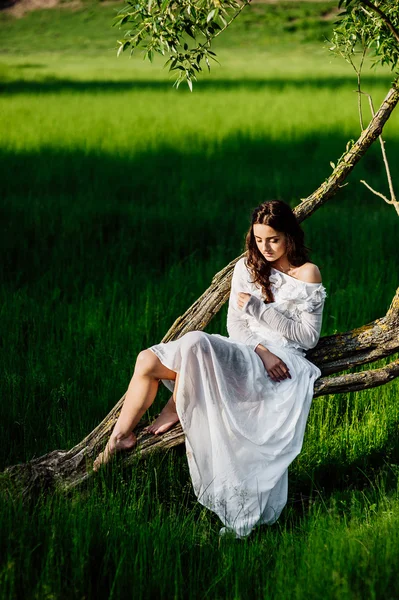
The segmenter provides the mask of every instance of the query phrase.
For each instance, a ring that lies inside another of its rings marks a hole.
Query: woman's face
[[[267,261],[273,262],[285,256],[286,252],[286,237],[284,233],[277,231],[268,225],[262,224],[253,224],[253,231],[258,249]]]

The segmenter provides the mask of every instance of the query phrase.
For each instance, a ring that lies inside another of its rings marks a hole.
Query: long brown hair
[[[277,231],[285,234],[286,238],[286,251],[287,257],[291,265],[296,266],[300,266],[309,261],[309,255],[310,249],[304,245],[304,233],[297,220],[294,213],[288,204],[279,200],[264,201],[252,211],[251,224],[245,239],[246,264],[252,276],[252,283],[256,284],[261,287],[266,303],[273,302],[274,298],[271,288],[269,278],[271,271],[271,265],[260,252],[257,246],[253,230],[253,225],[258,224],[268,225]]]

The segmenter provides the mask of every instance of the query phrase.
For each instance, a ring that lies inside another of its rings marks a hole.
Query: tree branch
[[[323,375],[334,373],[351,368],[355,366],[372,362],[393,354],[399,350],[399,287],[385,316],[365,325],[346,332],[320,338],[318,345],[307,353],[306,357],[320,368]]]
[[[68,492],[84,482],[92,475],[91,464],[98,450],[94,447],[83,447],[81,443],[67,452],[60,450],[56,450],[33,460],[26,464],[20,464],[9,467],[1,474],[1,482],[10,495],[20,492],[26,500],[34,489],[55,488],[62,492]],[[314,397],[350,391],[359,391],[384,385],[399,376],[399,359],[381,368],[330,378],[321,378],[315,383]],[[138,460],[146,459],[149,454],[158,451],[163,451],[184,443],[185,437],[179,422],[167,432],[160,436],[144,433],[143,429],[147,423],[142,423],[136,428],[137,444],[131,451],[126,451],[121,455],[117,455],[112,458],[109,464],[112,468],[113,461],[117,458],[126,466],[132,465]]]
[[[358,373],[354,373],[328,378],[321,378],[316,381],[314,389],[314,397],[345,392],[358,391],[375,387],[385,384],[399,376],[399,359],[387,365],[378,369],[370,370],[366,370]]]
[[[361,181],[371,192],[380,197],[387,203],[393,205],[398,215],[399,215],[399,202],[397,201],[393,186],[393,184],[388,161],[385,148],[385,142],[380,134],[379,138],[383,160],[386,172],[390,194],[390,199],[381,193],[373,189],[366,181],[362,180]],[[361,93],[362,94],[367,96],[369,101],[370,109],[373,118],[375,114],[372,98],[370,94],[367,94],[359,90],[359,97]]]
[[[307,218],[335,194],[341,186],[344,181],[372,144],[380,135],[386,122],[399,101],[399,95],[398,78],[394,80],[393,85],[370,123],[350,149],[342,156],[329,178],[320,185],[318,189],[305,199],[295,208],[296,216],[300,222],[305,218]]]

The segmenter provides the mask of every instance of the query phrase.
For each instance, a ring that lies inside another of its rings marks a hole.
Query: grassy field
[[[99,423],[127,388],[138,351],[160,341],[165,332],[209,284],[214,273],[240,253],[252,209],[265,199],[280,198],[295,206],[327,177],[349,140],[359,136],[354,74],[346,63],[330,56],[322,39],[331,30],[334,1],[308,5],[252,6],[218,44],[219,65],[201,77],[192,94],[182,86],[177,92],[160,59],[151,65],[140,58],[115,57],[118,31],[110,27],[114,10],[122,5],[94,4],[29,13],[22,20],[0,15],[0,138],[1,250],[0,419],[2,468],[78,442]],[[1,495],[0,542],[0,598],[49,599],[123,598],[300,599],[396,599],[399,531],[399,422],[398,383],[394,381],[378,389],[314,399],[302,451],[290,469],[289,502],[276,526],[259,528],[245,541],[218,540],[219,519],[195,501],[183,447],[127,471],[117,464],[111,473],[102,473],[69,497],[43,497],[27,506]],[[377,145],[368,153],[339,194],[303,225],[328,293],[322,335],[352,328],[385,314],[398,283],[398,219],[393,209],[369,193],[358,180],[364,179],[383,192],[387,186]],[[363,90],[372,93],[376,107],[389,88],[392,74],[381,69],[365,71]],[[393,175],[399,168],[398,115],[394,114],[384,130]],[[205,330],[227,335],[225,306]],[[154,416],[169,396],[162,388],[148,416]]]

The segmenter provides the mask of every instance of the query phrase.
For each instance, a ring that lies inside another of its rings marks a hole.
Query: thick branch
[[[346,332],[324,337],[319,341],[318,345],[307,353],[307,358],[318,365],[324,375],[346,370],[358,365],[372,362],[393,354],[399,350],[399,287],[385,316],[370,323]]]
[[[96,447],[82,448],[77,452],[76,447],[68,452],[57,450],[33,460],[26,464],[15,465],[6,469],[1,476],[11,495],[16,487],[27,498],[35,485],[39,487],[56,487],[61,491],[69,491],[86,481],[91,475],[91,463],[97,452]],[[371,388],[386,384],[399,376],[399,359],[382,368],[330,378],[321,378],[315,383],[314,397],[350,391],[357,391]],[[131,451],[124,452],[122,456],[118,457],[126,466],[146,457],[154,451],[164,451],[183,443],[185,438],[180,423],[161,436],[143,433],[144,423],[141,423],[136,431],[138,441],[136,447]],[[103,432],[103,437],[108,437],[109,432]]]
[[[336,377],[322,378],[316,381],[314,391],[314,397],[345,392],[358,391],[375,387],[385,384],[399,376],[399,359],[381,368],[372,370],[366,370],[361,372],[342,375]]]

